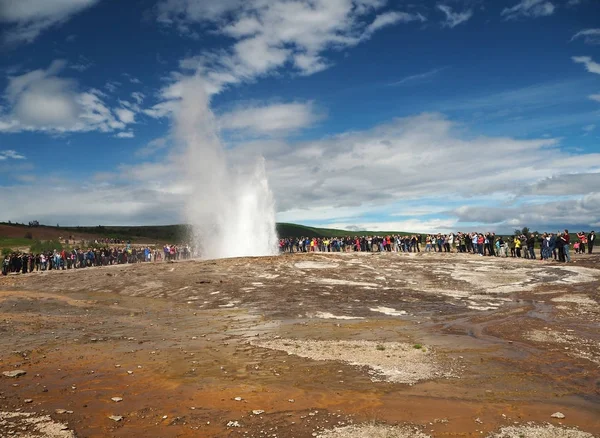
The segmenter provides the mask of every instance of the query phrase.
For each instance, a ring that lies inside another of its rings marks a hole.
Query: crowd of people
[[[161,248],[146,246],[136,246],[128,243],[121,247],[97,247],[85,249],[59,250],[46,251],[35,254],[30,252],[14,253],[6,255],[2,264],[2,274],[6,275],[10,273],[20,273],[24,274],[43,271],[79,269],[101,266],[149,262],[184,260],[192,257],[192,251],[188,245],[165,245]]]
[[[562,232],[537,234],[532,233],[509,236],[497,236],[494,232],[484,233],[465,233],[461,232],[445,234],[368,236],[356,237],[308,238],[284,238],[279,241],[280,251],[284,253],[304,252],[422,252],[452,252],[469,253],[485,256],[511,257],[531,259],[537,259],[536,252],[536,246],[539,250],[539,260],[557,260],[563,262],[571,262],[570,249],[571,237],[567,229]],[[592,253],[596,239],[594,230],[587,234],[583,232],[577,233],[577,241],[572,245],[576,253]]]
[[[279,248],[282,253],[333,252],[449,252],[469,253],[481,256],[511,257],[537,260],[536,249],[539,249],[539,260],[554,260],[565,262],[571,262],[571,237],[567,229],[562,232],[537,234],[532,233],[510,236],[498,236],[494,233],[465,233],[400,235],[320,238],[284,238],[279,240]],[[183,260],[192,258],[194,253],[189,245],[166,245],[162,247],[136,246],[128,242],[123,246],[108,246],[108,241],[95,241],[93,247],[86,249],[56,250],[41,252],[36,254],[29,252],[6,254],[2,264],[2,274],[38,272],[42,271],[78,269],[119,264]],[[576,234],[576,239],[573,243],[573,248],[576,254],[593,253],[596,237],[594,230],[587,234],[583,231]]]

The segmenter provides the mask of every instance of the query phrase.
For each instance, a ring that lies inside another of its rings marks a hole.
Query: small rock
[[[123,420],[123,417],[122,416],[118,416],[112,415],[113,416],[109,416],[108,418],[116,422],[119,422]]]
[[[26,374],[26,371],[20,370],[16,370],[14,371],[6,371],[2,373],[5,377],[16,378],[17,378]]]
[[[227,427],[239,427],[237,428],[241,427],[240,423],[237,421],[230,421],[227,423]]]
[[[114,397],[110,399],[113,401],[116,402],[120,402],[124,399],[120,397]]]
[[[131,370],[127,371],[128,374],[132,375],[133,373],[133,371],[129,371]]]
[[[234,400],[237,401],[242,401],[242,397],[235,397]]]
[[[260,415],[264,413],[266,411],[262,410],[254,410],[252,411],[253,415]]]
[[[551,415],[552,418],[563,419],[565,418],[565,416],[564,414],[560,412],[557,412]]]
[[[24,403],[31,403],[34,401],[31,399],[26,399],[25,398]]]
[[[68,412],[64,409],[55,409],[55,413],[58,414],[64,414]]]

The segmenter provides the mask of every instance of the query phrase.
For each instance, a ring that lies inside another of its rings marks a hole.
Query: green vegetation
[[[62,244],[58,241],[46,241],[34,240],[31,244],[30,248],[30,252],[37,254],[39,253],[51,251],[56,250],[61,251],[63,248]]]
[[[0,236],[0,248],[10,248],[23,247],[27,247],[31,244],[31,240],[24,238],[12,238],[4,237]]]
[[[185,225],[167,225],[165,226],[107,226],[85,227],[62,227],[59,229],[75,233],[84,233],[96,235],[106,238],[116,239],[126,241],[134,241],[142,239],[147,240],[154,240],[158,242],[178,242],[185,239],[189,232],[189,226]]]
[[[413,347],[415,349],[421,349],[422,347],[422,345],[420,344],[414,344]]]
[[[3,247],[1,253],[3,257],[5,257],[13,253],[14,252],[12,248],[6,247],[4,249]]]
[[[0,247],[18,247],[29,246],[37,234],[36,230],[60,230],[60,235],[67,239],[70,235],[87,234],[101,238],[106,238],[137,242],[169,243],[186,241],[191,228],[187,225],[143,226],[101,226],[57,227],[42,225],[31,227],[25,224],[5,223],[0,224],[22,228],[24,238],[6,238],[0,237]],[[401,231],[353,231],[336,229],[320,228],[288,223],[278,223],[276,226],[278,235],[283,238],[292,237],[305,237],[312,238],[358,236],[412,235],[413,234]],[[527,227],[520,230],[515,230],[515,235],[530,231]],[[571,241],[575,242],[577,238],[575,233],[571,233]]]
[[[377,235],[382,236],[395,234],[396,235],[409,235],[412,233],[408,233],[399,231],[352,231],[335,229],[319,228],[287,223],[278,223],[276,226],[278,235],[282,237],[333,237],[360,236],[368,236]]]
[[[379,343],[376,347],[376,349],[380,351],[384,351],[385,350],[385,346],[380,344]]]

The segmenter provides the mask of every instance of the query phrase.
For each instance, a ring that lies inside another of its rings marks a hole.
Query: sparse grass
[[[414,344],[413,347],[415,349],[422,349],[422,345],[420,344]]]
[[[380,351],[384,351],[386,349],[384,345],[380,344],[379,343],[376,347],[376,349]]]
[[[32,242],[30,239],[24,238],[12,238],[4,237],[0,236],[0,248],[7,248],[26,247],[30,246]]]

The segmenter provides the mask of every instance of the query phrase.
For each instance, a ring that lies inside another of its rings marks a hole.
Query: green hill
[[[31,227],[25,224],[11,223],[0,223],[0,247],[11,246],[11,247],[26,246],[33,239],[45,241],[50,240],[57,240],[61,238],[71,238],[75,240],[93,240],[103,238],[115,239],[140,243],[168,243],[185,241],[191,227],[184,225],[144,226],[93,226],[61,227],[42,225],[38,225]],[[353,231],[312,227],[288,223],[279,223],[276,225],[278,236],[283,237],[334,237],[367,235],[407,234],[402,232],[366,231]]]
[[[277,232],[280,237],[337,237],[354,236],[377,235],[383,236],[391,234],[401,235],[412,234],[398,231],[352,231],[336,229],[320,228],[316,228],[302,225],[286,223],[277,223]]]

